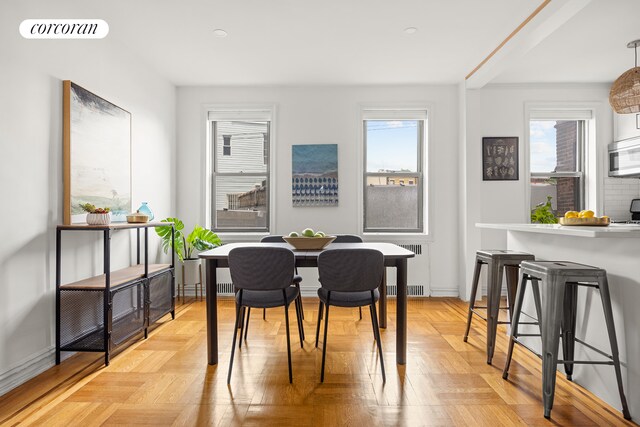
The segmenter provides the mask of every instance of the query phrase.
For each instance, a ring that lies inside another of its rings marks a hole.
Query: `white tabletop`
[[[626,224],[612,224],[608,226],[564,226],[557,224],[536,224],[514,223],[476,223],[476,227],[486,229],[495,229],[502,230],[560,235],[597,238],[640,238],[640,225]]]

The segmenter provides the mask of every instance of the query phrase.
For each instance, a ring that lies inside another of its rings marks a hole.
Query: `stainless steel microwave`
[[[640,138],[634,138],[628,140],[612,143],[608,145],[609,168],[608,176],[612,177],[635,177],[640,178]]]

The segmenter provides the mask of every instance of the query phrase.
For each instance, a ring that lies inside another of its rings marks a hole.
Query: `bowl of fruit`
[[[610,218],[606,216],[597,217],[592,210],[583,210],[579,212],[575,211],[567,211],[563,217],[559,219],[559,223],[564,226],[608,226],[610,223]]]
[[[111,221],[110,208],[106,207],[97,207],[89,202],[84,204],[80,204],[80,206],[83,210],[87,212],[86,221],[88,225],[108,225]]]
[[[295,232],[291,232],[288,236],[284,236],[283,239],[297,250],[322,250],[336,238],[335,236],[328,236],[321,231],[316,232],[310,228],[306,228],[301,233]]]

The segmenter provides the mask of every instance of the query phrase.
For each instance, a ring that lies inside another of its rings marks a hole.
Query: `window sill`
[[[423,233],[364,233],[362,236],[364,241],[369,242],[386,242],[390,243],[403,242],[417,242],[421,243],[433,241],[433,236]]]
[[[221,233],[216,233],[224,243],[250,242],[258,242],[264,237],[270,234],[267,232],[219,232]]]

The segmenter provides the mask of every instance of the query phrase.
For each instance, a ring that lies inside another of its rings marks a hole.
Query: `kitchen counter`
[[[607,271],[621,362],[624,387],[632,417],[636,419],[640,418],[640,337],[638,330],[640,318],[640,225],[614,224],[604,227],[567,226],[538,224],[486,224],[480,223],[475,225],[485,232],[507,232],[507,248],[534,254],[538,260],[570,261],[600,267]],[[576,336],[610,354],[610,352],[600,297],[594,289],[580,289],[578,296],[578,325]],[[573,377],[575,382],[593,393],[616,408],[621,408],[614,372],[612,366],[592,365],[577,365]],[[578,344],[576,348],[575,360],[602,360],[602,356]],[[531,295],[529,290],[525,297],[523,311],[530,314],[535,313]],[[540,338],[531,337],[526,343],[540,351]],[[529,327],[524,333],[539,333],[534,327]],[[492,247],[482,249],[505,249]]]
[[[486,229],[494,229],[512,231],[549,234],[570,236],[598,238],[640,238],[640,225],[628,224],[612,224],[608,226],[564,226],[557,224],[535,224],[513,223],[504,223],[500,224],[492,223],[477,223],[475,227]]]

